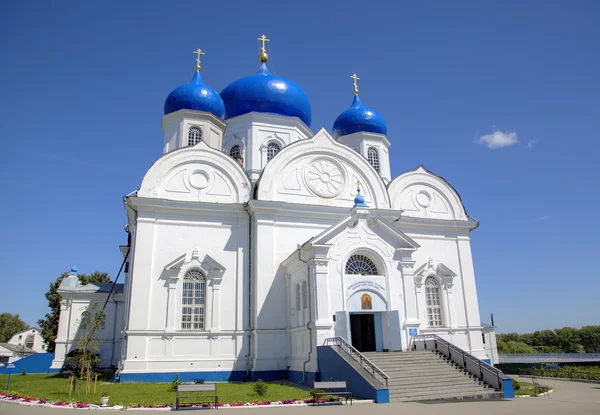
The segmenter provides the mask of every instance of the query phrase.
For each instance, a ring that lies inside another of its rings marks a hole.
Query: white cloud
[[[531,148],[540,141],[536,139],[532,140],[529,140],[526,145],[525,147],[527,148]]]
[[[497,130],[492,133],[481,136],[478,140],[479,144],[484,143],[491,149],[496,149],[511,146],[518,143],[518,134],[514,131],[508,131],[504,132]]]
[[[536,221],[542,221],[550,219],[551,216],[547,215],[548,216],[543,216],[535,218]]]

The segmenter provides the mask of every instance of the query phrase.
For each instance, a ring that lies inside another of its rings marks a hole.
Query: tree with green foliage
[[[54,352],[60,314],[60,303],[62,299],[60,295],[57,291],[63,279],[68,277],[69,273],[64,273],[54,282],[50,283],[50,287],[45,296],[48,301],[50,312],[46,314],[44,319],[38,320],[38,324],[41,330],[41,334],[47,346],[48,352]],[[96,271],[89,275],[79,273],[78,277],[79,281],[84,285],[91,283],[107,283],[111,282],[108,273]]]
[[[497,334],[498,345],[502,341],[503,347],[498,346],[500,353],[510,353],[502,350],[506,348],[516,347],[524,350],[523,344],[534,348],[537,353],[600,353],[600,326],[585,326],[580,329],[569,327],[564,327],[560,329],[536,331],[532,333],[521,334],[515,333]],[[519,345],[506,346],[511,342],[522,343]]]
[[[522,342],[518,341],[511,340],[506,342],[498,339],[497,344],[498,352],[502,354],[529,354],[536,353],[536,350],[530,346]]]
[[[600,326],[584,326],[579,332],[580,341],[586,353],[600,353]]]
[[[29,325],[20,319],[18,314],[13,314],[6,312],[0,314],[0,342],[8,342],[12,336],[17,333],[22,332],[28,329]]]

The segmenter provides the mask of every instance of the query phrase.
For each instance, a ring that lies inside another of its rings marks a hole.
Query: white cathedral
[[[97,335],[102,341],[99,366],[116,368],[120,381],[170,381],[175,377],[213,381],[256,379],[314,380],[318,372],[317,349],[327,338],[342,337],[360,351],[408,351],[413,335],[435,333],[483,360],[494,359],[495,347],[486,342],[480,317],[469,233],[480,224],[468,215],[457,192],[448,182],[421,166],[392,179],[385,119],[360,102],[355,74],[353,104],[334,121],[332,134],[324,128],[312,132],[310,100],[297,84],[268,72],[264,38],[258,73],[236,80],[219,94],[205,84],[200,74],[200,49],[194,79],[172,91],[165,101],[163,121],[164,151],[145,175],[139,189],[123,198],[128,220],[128,245],[120,247],[126,264],[123,284],[79,284],[75,268],[58,289],[62,297],[60,321],[52,370],[61,370],[75,349],[82,315],[92,302],[107,303],[105,325]]]

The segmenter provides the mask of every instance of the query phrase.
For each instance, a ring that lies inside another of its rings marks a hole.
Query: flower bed
[[[16,393],[8,393],[0,392],[0,401],[16,402],[24,404],[74,408],[82,409],[89,408],[97,409],[102,408],[98,405],[83,402],[51,401],[45,399],[40,399]],[[310,398],[306,399],[271,401],[244,402],[232,403],[222,403],[217,406],[225,408],[234,407],[274,406],[287,405],[306,405],[318,403],[341,403],[341,399],[337,398],[319,399]],[[152,409],[171,408],[170,404],[156,405],[149,405],[133,404],[128,407],[131,409]],[[187,405],[179,405],[183,408],[215,408],[214,404],[205,403],[207,404]],[[119,409],[124,408],[121,406],[115,406],[108,409]]]

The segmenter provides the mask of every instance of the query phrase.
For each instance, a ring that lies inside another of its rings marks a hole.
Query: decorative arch
[[[375,276],[380,274],[374,262],[367,255],[359,254],[352,254],[346,261],[345,270],[345,274],[350,275]]]
[[[243,203],[248,201],[251,185],[247,175],[241,166],[229,155],[208,146],[204,141],[200,141],[196,146],[182,148],[165,154],[154,163],[145,175],[138,193],[139,197],[185,201],[219,203]]]
[[[353,312],[368,311],[379,312],[387,310],[387,302],[383,295],[373,290],[361,290],[352,294],[347,300],[347,308],[348,312]],[[364,308],[364,306],[370,306],[370,308]]]
[[[298,141],[286,146],[266,165],[258,181],[256,194],[258,200],[284,201],[290,203],[312,204],[323,205],[325,199],[328,206],[352,207],[356,194],[357,181],[361,182],[361,191],[368,205],[373,208],[390,208],[390,200],[383,180],[366,158],[351,148],[333,139],[326,129],[322,129],[311,138]]]
[[[403,210],[403,216],[452,220],[468,220],[468,216],[458,193],[447,181],[421,166],[416,169],[405,173],[395,178],[388,186],[388,192],[390,197],[392,209]]]

